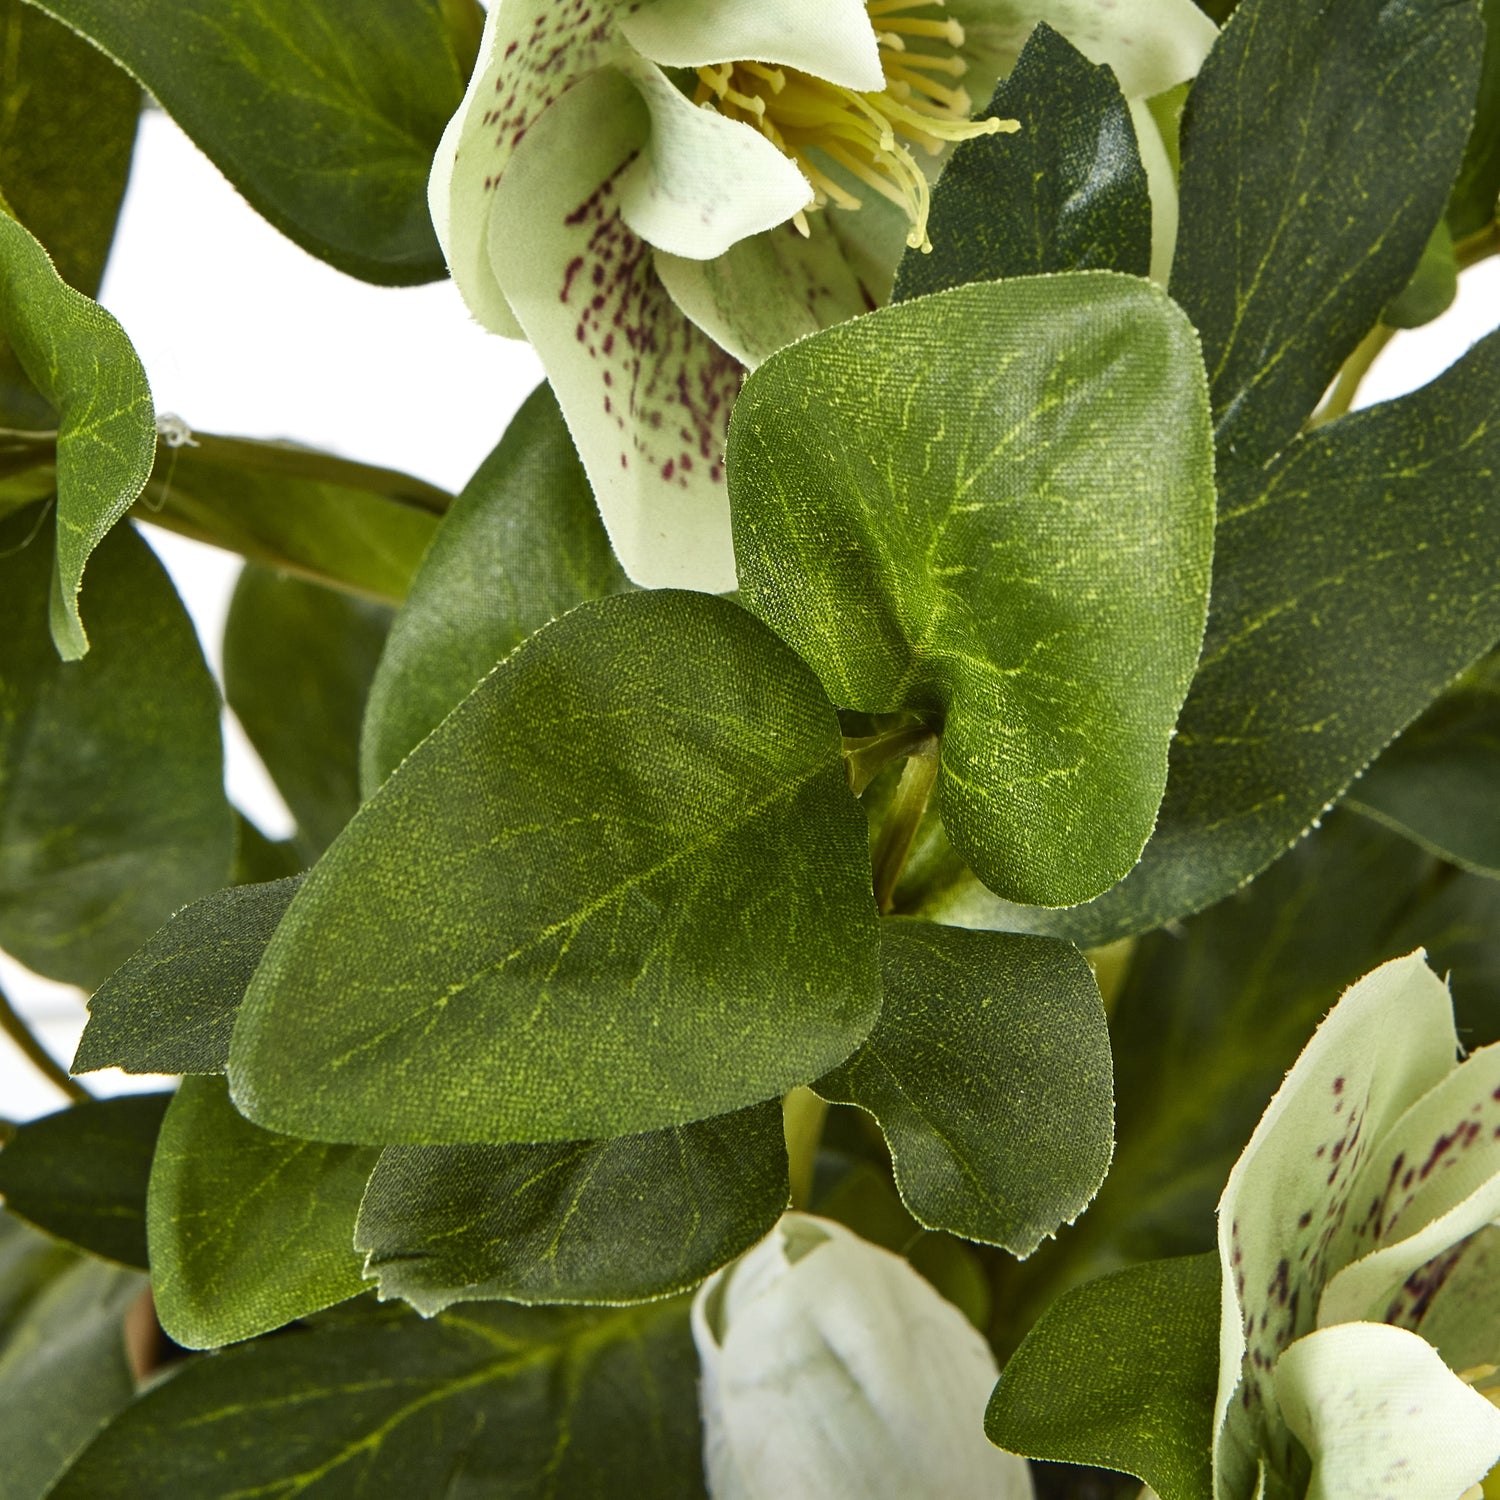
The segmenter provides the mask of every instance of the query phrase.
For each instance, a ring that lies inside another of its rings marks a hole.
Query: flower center
[[[969,66],[957,51],[964,43],[964,31],[958,21],[911,15],[941,8],[944,0],[867,0],[867,12],[876,33],[886,86],[879,93],[858,93],[797,70],[743,61],[698,69],[697,104],[710,104],[728,117],[753,125],[796,163],[815,191],[814,211],[831,204],[847,209],[861,208],[862,200],[810,155],[815,151],[858,181],[901,207],[911,223],[906,243],[925,252],[932,249],[927,233],[930,194],[928,180],[912,153],[913,146],[935,156],[949,143],[1020,127],[1016,120],[970,121],[971,99],[958,82]],[[799,211],[793,222],[804,235],[810,233],[805,213]]]

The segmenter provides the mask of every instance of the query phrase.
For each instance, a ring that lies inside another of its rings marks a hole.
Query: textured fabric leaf
[[[214,1074],[227,1069],[231,1032],[240,1003],[268,942],[298,887],[300,876],[269,883],[226,888],[185,907],[104,982],[89,1000],[89,1018],[72,1064],[75,1074],[115,1066],[137,1073]]]
[[[460,57],[440,0],[369,0],[360,8],[358,25],[329,0],[244,0],[227,10],[212,0],[47,0],[42,8],[92,40],[146,87],[259,213],[308,251],[352,275],[383,284],[402,285],[435,280],[445,269],[427,212],[425,182],[445,124],[462,97],[469,57]]]
[[[992,1441],[1024,1456],[1118,1470],[1146,1481],[1162,1500],[1212,1500],[1210,1455],[1218,1365],[1219,1271],[1213,1254],[1143,1264],[1101,1278],[1065,1294],[1047,1312],[1004,1369],[986,1414],[986,1429]]]
[[[1022,126],[1018,135],[991,135],[964,142],[954,151],[934,189],[928,227],[933,252],[908,251],[898,267],[893,300],[899,301],[971,282],[1023,275],[1103,268],[1144,276],[1151,262],[1151,200],[1126,101],[1111,68],[1094,66],[1066,39],[1042,23],[1033,31],[1015,68],[977,118],[1017,119]]]
[[[882,924],[883,1005],[875,1029],[847,1063],[817,1082],[817,1092],[832,1100],[860,1105],[876,1117],[891,1147],[896,1182],[908,1208],[923,1225],[1004,1247],[1022,1257],[1084,1210],[1105,1176],[1113,1144],[1110,1052],[1104,1013],[1088,965],[1073,947],[1050,940],[972,932],[893,918]]]
[[[312,863],[342,830],[359,806],[358,744],[366,698],[392,617],[390,609],[318,585],[251,566],[242,571],[233,595],[224,634],[224,680],[227,699],[297,821],[296,846],[304,861]]]
[[[325,1145],[274,1135],[248,1122],[232,1107],[222,1078],[185,1078],[167,1113],[151,1173],[148,1207],[148,1228],[154,1299],[162,1326],[176,1342],[190,1348],[210,1348],[255,1336],[366,1290],[352,1240],[360,1198],[379,1153],[373,1148]]]
[[[1308,5],[1302,0],[1243,0],[1211,53],[1191,93],[1183,131],[1179,234],[1170,290],[1203,336],[1221,464],[1239,470],[1264,463],[1295,435],[1350,352],[1411,277],[1446,202],[1467,136],[1485,41],[1477,2],[1356,0],[1336,5]]]
[[[85,1102],[19,1126],[0,1152],[0,1191],[7,1209],[45,1232],[99,1256],[142,1270],[148,1268],[145,1223],[146,1195],[153,1151],[171,1093],[150,1093]]]
[[[145,373],[124,331],[111,315],[61,280],[42,245],[0,203],[0,328],[25,372],[57,415],[56,476],[56,571],[48,601],[49,622],[58,653],[69,661],[81,657],[89,648],[77,605],[84,568],[93,550],[139,495],[150,472],[156,445],[153,405]]]
[[[687,1289],[761,1239],[787,1208],[789,1191],[781,1106],[775,1101],[667,1131],[601,1141],[512,1146],[390,1147],[382,1153],[361,1206],[355,1242],[367,1255],[365,1274],[377,1280],[382,1297],[400,1296],[428,1315],[457,1301],[482,1297],[533,1303],[623,1303],[650,1299]]]
[[[1483,230],[1493,221],[1500,194],[1500,4],[1495,0],[1482,0],[1486,42],[1474,122],[1448,205],[1447,220],[1455,240]]]
[[[218,697],[191,624],[160,564],[130,526],[105,537],[90,569],[95,649],[80,663],[60,663],[45,624],[53,560],[34,511],[0,521],[0,945],[38,973],[91,987],[126,959],[176,908],[223,883],[232,856],[232,825],[223,789]]]
[[[780,1094],[842,1060],[866,1034],[879,1007],[877,935],[864,816],[845,782],[838,722],[811,673],[766,629],[731,602],[663,590],[584,604],[515,651],[405,760],[306,879],[254,978],[233,1035],[230,1075],[237,1104],[265,1127],[313,1138],[393,1143],[566,1140],[642,1132],[721,1114]]]
[[[605,1313],[557,1312],[503,1307],[467,1307],[433,1319],[359,1320],[284,1335],[194,1363],[144,1395],[103,1433],[52,1491],[52,1500],[224,1500],[250,1492],[270,1500],[345,1500],[356,1495],[483,1496],[487,1500],[589,1500],[618,1495],[653,1500],[703,1500],[696,1388],[697,1368],[682,1302]],[[289,1441],[288,1410],[297,1416]]]
[[[495,450],[475,473],[439,529],[395,621],[371,687],[363,734],[361,765],[365,792],[371,795],[402,759],[522,640],[578,604],[629,587],[605,536],[588,483],[550,388],[543,385],[524,404]]]
[[[907,708],[944,721],[938,801],[952,843],[985,883],[1004,896],[1053,906],[1084,900],[1113,883],[1136,861],[1154,820],[1165,777],[1166,747],[1201,644],[1212,539],[1213,490],[1206,399],[1195,336],[1179,312],[1149,283],[1097,272],[968,286],[884,310],[792,345],[753,373],[736,407],[729,454],[737,557],[745,600],[812,665],[839,706],[879,713]]]

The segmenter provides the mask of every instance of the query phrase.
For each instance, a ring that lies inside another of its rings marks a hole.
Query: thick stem
[[[939,770],[939,741],[930,735],[908,758],[891,806],[879,833],[872,858],[874,891],[880,913],[887,914],[893,910],[896,887],[922,821]]]
[[[65,1069],[55,1061],[36,1038],[4,993],[0,990],[0,1028],[32,1064],[39,1073],[74,1102],[86,1102],[94,1097],[84,1086],[71,1077]]]
[[[808,1087],[800,1086],[790,1091],[783,1099],[784,1131],[788,1155],[791,1202],[792,1209],[805,1209],[811,1200],[817,1155],[828,1108],[828,1104]]]

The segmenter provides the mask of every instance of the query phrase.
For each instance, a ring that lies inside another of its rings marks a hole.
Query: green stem
[[[889,811],[878,836],[872,857],[874,891],[880,912],[885,915],[893,910],[896,887],[926,810],[939,768],[939,742],[930,734],[924,743],[909,755]]]
[[[806,1086],[797,1086],[783,1098],[784,1131],[788,1154],[791,1206],[795,1209],[805,1209],[811,1200],[817,1156],[828,1107],[826,1102]]]
[[[1398,331],[1383,324],[1377,324],[1356,348],[1346,361],[1326,402],[1307,422],[1307,430],[1312,431],[1344,415],[1350,410],[1362,383],[1376,359]]]
[[[74,1102],[86,1102],[94,1097],[85,1087],[70,1076],[41,1045],[4,993],[0,990],[0,1030],[5,1033],[22,1053],[45,1078]]]
[[[935,740],[933,732],[920,721],[904,719],[898,723],[867,736],[843,739],[843,752],[846,772],[851,789],[856,797],[860,797],[886,765],[916,753],[926,744]]]
[[[1453,251],[1456,264],[1460,272],[1464,271],[1488,258],[1500,253],[1500,222],[1493,221],[1482,229],[1455,242]]]

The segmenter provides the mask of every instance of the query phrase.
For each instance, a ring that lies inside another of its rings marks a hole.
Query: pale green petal
[[[1445,1273],[1414,1331],[1435,1347],[1449,1367],[1460,1372],[1479,1366],[1500,1364],[1500,1228],[1492,1226],[1478,1231],[1450,1257],[1444,1257]]]
[[[626,572],[639,584],[721,591],[734,586],[735,576],[722,457],[729,410],[742,378],[741,367],[687,321],[655,274],[651,250],[619,217],[619,174],[647,133],[647,113],[634,86],[621,72],[607,68],[580,82],[535,122],[494,194],[490,254],[496,276],[541,359],[589,475],[609,537]],[[616,139],[587,127],[594,119],[627,117],[636,111],[636,133]]]
[[[719,258],[704,262],[657,253],[658,274],[675,302],[698,327],[750,369],[790,342],[870,310],[871,304],[830,226],[828,213],[809,215],[810,236],[805,237],[790,224],[740,242]]]
[[[972,73],[966,81],[977,100],[986,97],[995,80],[1009,73],[1037,21],[1045,21],[1094,62],[1112,66],[1128,98],[1150,97],[1195,76],[1217,36],[1217,29],[1192,0],[947,0],[947,9],[966,29],[964,52],[971,62]]]
[[[591,5],[538,4],[532,0],[497,0],[488,11],[477,63],[462,102],[441,139],[429,180],[429,207],[449,268],[470,312],[486,329],[516,337],[520,331],[486,254],[495,189],[517,145],[541,113],[575,81],[628,51],[613,20],[620,0],[601,0]],[[586,122],[589,131],[613,138],[621,127],[607,115]],[[517,232],[524,232],[524,219],[518,222]]]
[[[1458,1500],[1467,1488],[1483,1479],[1500,1456],[1500,1411],[1453,1374],[1424,1340],[1405,1330],[1382,1324],[1349,1323],[1319,1330],[1294,1344],[1281,1357],[1275,1371],[1276,1394],[1288,1424],[1312,1457],[1313,1471],[1306,1500]]]
[[[1168,283],[1178,230],[1178,187],[1177,176],[1158,125],[1146,99],[1134,98],[1128,104],[1136,133],[1138,149],[1147,178],[1152,210],[1152,250],[1150,277],[1165,289]]]
[[[1418,953],[1383,965],[1349,989],[1310,1041],[1270,1105],[1231,1174],[1219,1205],[1219,1249],[1225,1276],[1218,1413],[1221,1426],[1215,1457],[1221,1495],[1248,1494],[1259,1453],[1281,1464],[1287,1442],[1277,1415],[1269,1373],[1281,1351],[1313,1326],[1322,1285],[1340,1264],[1329,1260],[1330,1244],[1349,1208],[1351,1188],[1370,1150],[1402,1115],[1456,1067],[1457,1042],[1448,992]]]
[[[636,56],[618,64],[635,83],[651,114],[649,144],[622,173],[618,186],[620,211],[626,223],[649,244],[676,255],[703,260],[722,254],[738,241],[784,223],[813,201],[812,187],[793,162],[765,136],[750,126],[694,104],[676,88],[656,66]]]
[[[650,0],[620,22],[620,29],[643,55],[663,65],[694,67],[743,60],[790,66],[859,92],[877,92],[886,86],[876,40],[862,0]]]

